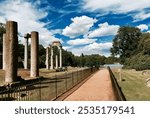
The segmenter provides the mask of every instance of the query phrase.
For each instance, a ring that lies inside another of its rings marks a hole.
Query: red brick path
[[[115,101],[116,99],[116,98],[113,91],[110,78],[109,73],[107,69],[104,69],[100,70],[96,73],[80,87],[66,98],[65,97],[64,101]]]

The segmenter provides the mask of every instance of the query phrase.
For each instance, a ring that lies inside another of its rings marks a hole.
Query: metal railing
[[[126,99],[121,89],[121,88],[118,83],[113,73],[110,68],[111,67],[107,67],[109,71],[112,84],[114,92],[115,92],[115,95],[118,101],[126,101]]]
[[[65,72],[64,74],[60,75],[56,75],[53,77],[49,78],[45,78],[41,77],[31,80],[26,80],[16,83],[0,86],[0,101],[46,101],[53,100],[57,98],[63,94],[68,91],[93,73],[99,69],[97,68],[88,68],[86,69],[73,72]]]

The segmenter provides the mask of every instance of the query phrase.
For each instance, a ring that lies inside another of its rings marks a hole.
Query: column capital
[[[27,39],[31,38],[31,34],[27,33],[24,35],[25,40],[26,39]]]

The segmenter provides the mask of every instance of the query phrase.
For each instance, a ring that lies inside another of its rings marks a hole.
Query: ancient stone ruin
[[[16,82],[17,80],[17,74],[18,56],[18,48],[17,50],[18,44],[18,29],[17,22],[13,21],[7,21],[6,26],[6,34],[3,34],[3,70],[5,70],[5,82],[9,83]],[[39,36],[38,32],[34,31],[33,31],[30,33],[25,34],[24,39],[25,39],[24,50],[24,69],[28,69],[29,68],[28,61],[28,41],[30,37],[31,39],[31,44],[30,67],[30,77],[34,77],[35,78],[39,76]],[[62,46],[60,42],[61,41],[53,41],[51,45],[46,48],[46,68],[49,69],[54,69],[62,68]],[[58,51],[59,49],[59,54],[54,54],[54,47],[57,47]],[[54,60],[55,58],[55,62]]]
[[[59,64],[59,68],[62,68],[62,46],[60,42],[61,41],[55,41],[51,44],[53,45],[50,45],[50,46],[46,48],[46,67],[47,69],[51,68],[49,69],[54,69],[54,52],[53,48],[56,47],[59,49],[59,63],[58,62],[58,56],[56,53],[55,58],[55,69],[58,69],[58,64]],[[49,57],[49,55],[50,56],[50,60]],[[51,56],[50,53],[50,52],[51,52]],[[50,50],[52,51],[48,51]]]
[[[3,68],[5,71],[5,82],[9,83],[16,82],[17,80],[17,74],[18,56],[18,48],[17,50],[18,44],[18,29],[17,22],[13,21],[7,21],[6,26],[6,34],[3,34]],[[27,69],[28,67],[28,39],[31,38],[31,59],[30,72],[30,76],[33,77],[38,77],[39,75],[39,58],[38,53],[39,47],[39,36],[38,32],[34,31],[30,33],[32,34],[26,34],[24,38],[25,38],[25,45],[24,62],[24,68]]]

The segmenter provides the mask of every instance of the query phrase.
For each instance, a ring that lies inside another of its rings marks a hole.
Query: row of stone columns
[[[50,66],[50,69],[54,69],[54,61],[53,62],[54,52],[53,52],[53,46],[51,46],[46,48],[46,68],[49,69]],[[59,49],[59,55],[60,57],[59,57],[60,60],[59,60],[59,67],[62,68],[62,48],[58,46],[58,49]],[[55,57],[55,68],[58,69],[58,55],[56,55],[56,57]],[[49,49],[51,50],[50,60],[49,60]],[[49,63],[49,61],[51,62]],[[50,65],[49,64],[50,64]]]
[[[9,82],[8,83],[17,81],[17,74],[18,56],[18,48],[17,50],[18,44],[18,29],[17,22],[11,21],[7,21],[6,26],[6,34],[3,35],[3,68],[5,71],[5,82]],[[32,33],[31,31],[31,58],[30,75],[31,77],[35,77],[39,76],[39,60],[38,56],[39,44],[39,37],[38,32],[33,31]],[[28,39],[26,39],[25,48],[25,68],[27,68],[28,54],[28,48],[27,50],[28,44]]]

